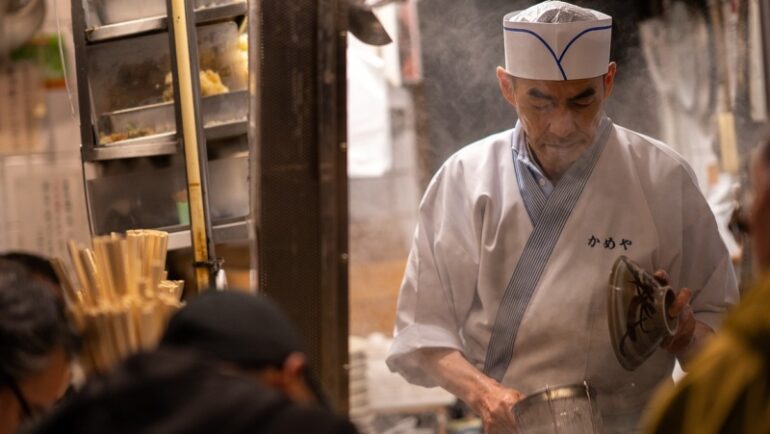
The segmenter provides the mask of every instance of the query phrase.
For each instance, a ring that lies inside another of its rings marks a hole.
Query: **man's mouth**
[[[547,147],[561,149],[567,149],[576,147],[582,145],[582,141],[574,140],[570,141],[555,141],[545,142],[545,146]]]

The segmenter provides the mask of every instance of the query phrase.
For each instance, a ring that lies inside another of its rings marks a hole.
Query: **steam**
[[[418,103],[417,110],[423,110],[420,128],[419,158],[425,163],[423,170],[423,187],[445,159],[462,147],[493,133],[514,127],[516,116],[514,110],[502,99],[495,74],[495,68],[504,64],[503,36],[501,27],[504,14],[532,6],[536,1],[508,0],[461,1],[454,0],[419,0],[421,38],[425,80],[423,86],[425,104]],[[602,1],[574,1],[578,5],[598,10],[612,16],[614,21],[612,59],[618,63],[618,74],[614,91],[606,107],[608,114],[616,123],[654,137],[660,135],[657,114],[658,99],[639,45],[638,23],[642,17],[642,9],[636,10],[632,2]]]

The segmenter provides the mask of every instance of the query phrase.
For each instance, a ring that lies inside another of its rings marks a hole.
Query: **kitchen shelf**
[[[111,41],[116,39],[150,33],[160,32],[167,30],[167,17],[163,16],[142,19],[100,26],[86,29],[86,41],[91,44]],[[246,1],[203,8],[195,12],[196,23],[201,24],[213,22],[237,16],[245,15],[248,8]]]
[[[248,224],[244,217],[235,221],[224,223],[219,223],[215,222],[213,226],[213,237],[215,243],[239,242],[248,239]],[[162,228],[169,232],[168,250],[177,250],[191,247],[191,238],[189,229],[179,230],[175,230],[175,228]],[[183,227],[188,229],[188,226]]]
[[[188,248],[192,245],[188,205],[186,201],[186,173],[181,140],[182,123],[179,119],[180,108],[171,91],[171,78],[179,75],[173,59],[177,51],[165,0],[73,0],[72,17],[80,113],[82,143],[81,149],[91,234],[102,235],[139,227],[163,230],[169,233],[169,250]],[[207,160],[202,178],[209,193],[207,207],[212,243],[244,242],[249,239],[249,223],[248,72],[244,36],[239,28],[240,20],[248,14],[247,0],[187,0],[195,10],[185,31],[195,46],[179,50],[201,69],[200,87],[194,100],[196,117],[195,126],[203,129],[207,144],[198,157]]]
[[[83,149],[83,159],[88,162],[169,155],[176,154],[178,150],[176,137],[176,133],[168,133],[126,140],[103,146],[96,147],[92,150]],[[248,126],[245,120],[235,122],[218,124],[205,127],[205,132],[207,140],[219,140],[243,135],[247,133]]]
[[[177,153],[177,146],[175,134],[169,133],[167,134],[157,135],[122,141],[108,146],[103,146],[97,147],[92,150],[83,149],[83,160],[91,162],[130,158],[134,158],[167,155],[171,155]]]

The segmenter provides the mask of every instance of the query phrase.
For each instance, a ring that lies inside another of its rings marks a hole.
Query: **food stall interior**
[[[338,406],[382,431],[403,421],[403,413],[427,413],[438,421],[434,408],[445,410],[451,395],[412,388],[387,370],[384,360],[393,330],[397,296],[414,231],[420,194],[445,159],[469,142],[512,126],[511,112],[497,90],[494,68],[500,64],[503,43],[497,23],[506,12],[535,3],[521,0],[320,1],[193,0],[200,107],[204,136],[210,224],[219,257],[224,258],[231,287],[255,288],[272,296],[304,333],[312,366]],[[767,125],[770,67],[770,3],[759,0],[621,2],[590,0],[579,5],[606,11],[616,19],[612,57],[620,66],[615,91],[606,108],[613,121],[668,143],[690,163],[714,213],[743,284],[753,279],[747,235],[729,231],[738,208],[748,206],[748,157]],[[140,229],[168,231],[168,281],[186,280],[185,291],[193,289],[189,195],[174,86],[174,57],[165,0],[73,0],[71,10],[83,177],[90,234],[94,237]],[[10,105],[0,116],[0,201],[13,198],[0,213],[0,229],[7,227],[24,194],[12,192],[11,184],[20,185],[26,162],[17,155],[5,156],[2,127]],[[350,2],[371,8],[382,21],[391,45],[375,48],[347,35]],[[0,247],[14,247],[11,236],[0,232]],[[376,134],[352,135],[377,123]]]
[[[188,227],[190,222],[183,158],[177,138],[178,125],[175,110],[170,45],[164,1],[144,1],[137,4],[118,1],[73,2],[72,12],[80,105],[83,162],[92,233],[97,235],[137,228],[162,229],[171,233],[169,246],[172,251],[190,246]],[[248,180],[248,143],[246,138],[248,59],[248,37],[244,23],[248,4],[242,1],[195,2],[200,73],[201,109],[208,146],[211,216],[216,242],[244,242],[249,240],[245,222],[249,214]]]

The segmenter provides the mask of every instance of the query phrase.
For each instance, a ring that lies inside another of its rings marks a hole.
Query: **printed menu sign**
[[[4,199],[8,206],[4,208],[7,234],[5,238],[8,244],[5,248],[32,251],[54,256],[66,257],[67,241],[71,239],[87,243],[89,234],[81,171],[79,161],[70,162],[57,162],[54,167],[49,164],[6,164],[4,184],[7,188]]]
[[[14,155],[34,153],[40,151],[42,142],[38,139],[38,132],[41,128],[40,123],[45,114],[44,91],[37,67],[32,62],[15,62],[0,68],[0,155]]]

